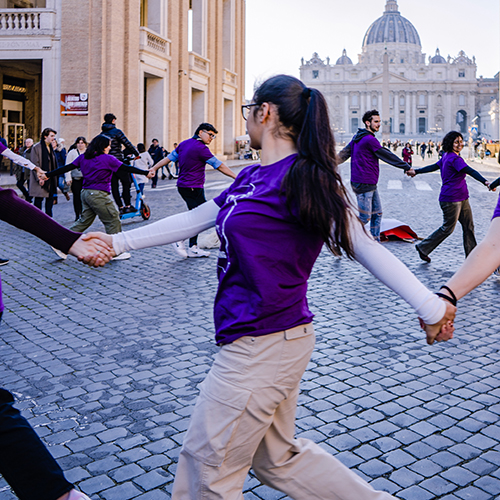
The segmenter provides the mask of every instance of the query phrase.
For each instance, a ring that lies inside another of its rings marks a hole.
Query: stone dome
[[[368,28],[363,41],[363,47],[375,44],[404,43],[414,45],[421,47],[420,39],[417,31],[411,22],[399,14],[397,0],[387,0],[384,14],[379,18]]]
[[[435,57],[434,55],[430,60],[431,63],[436,64],[444,64],[446,63],[446,59],[440,55],[440,52],[438,48],[436,51]]]
[[[336,61],[336,65],[342,65],[347,64],[352,65],[353,63],[351,59],[347,56],[346,49],[344,49],[342,53],[342,56]]]

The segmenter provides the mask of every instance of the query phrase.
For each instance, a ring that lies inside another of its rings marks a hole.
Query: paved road
[[[1,256],[12,259],[2,270],[6,310],[0,333],[0,383],[15,393],[19,406],[57,459],[70,479],[95,500],[160,500],[169,498],[178,455],[197,392],[196,388],[207,372],[217,349],[213,341],[212,304],[215,291],[216,251],[207,259],[179,259],[170,247],[136,251],[129,261],[114,262],[104,269],[88,269],[74,260],[58,261],[47,244],[0,222]],[[355,262],[334,258],[323,250],[310,278],[309,300],[316,317],[317,346],[302,383],[296,434],[315,440],[375,486],[403,499],[485,500],[500,497],[500,329],[496,307],[499,300],[500,280],[492,277],[460,303],[456,337],[448,343],[427,347],[413,310]],[[408,222],[419,235],[425,236],[441,224],[438,200],[440,176],[432,173],[409,180],[393,167],[383,166],[380,187],[386,217]],[[429,287],[437,289],[464,261],[459,229],[431,255],[432,264],[421,263],[412,244],[400,242],[385,243]],[[152,210],[152,221],[185,209],[172,181],[162,181],[157,190],[146,190]],[[484,237],[497,197],[471,178],[469,183],[478,239]],[[245,485],[245,500],[287,498],[263,485],[251,473]],[[71,205],[60,196],[54,218],[67,226],[73,221]],[[208,198],[218,194],[227,182],[218,172],[208,172]],[[491,180],[500,175],[494,162],[479,166]],[[16,498],[0,478],[0,500]],[[145,224],[137,219],[124,224],[125,230]],[[348,165],[342,165],[342,174],[348,179]]]

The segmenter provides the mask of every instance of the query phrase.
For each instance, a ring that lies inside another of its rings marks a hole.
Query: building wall
[[[46,8],[35,9],[47,26],[21,27],[7,23],[8,29],[0,28],[0,77],[13,74],[11,60],[33,60],[41,66],[40,116],[33,118],[31,128],[36,134],[45,126],[55,127],[68,144],[80,134],[90,138],[99,133],[104,113],[111,112],[117,116],[117,126],[122,129],[133,143],[150,141],[155,136],[169,151],[173,144],[191,136],[200,121],[210,121],[220,132],[211,149],[220,156],[230,156],[234,151],[235,137],[244,134],[245,128],[239,107],[244,103],[245,32],[244,27],[245,0],[46,0]],[[60,116],[60,93],[87,93],[89,97],[89,116]],[[9,18],[27,15],[26,9],[0,9],[0,15]],[[193,17],[193,30],[189,30],[190,9]]]

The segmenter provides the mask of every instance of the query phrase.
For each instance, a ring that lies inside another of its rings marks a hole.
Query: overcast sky
[[[251,98],[255,80],[261,80],[274,74],[287,73],[298,77],[301,58],[308,60],[315,51],[324,59],[329,56],[333,65],[344,49],[355,64],[361,49],[364,35],[371,23],[381,16],[385,9],[386,0],[246,0],[246,97]],[[412,23],[418,31],[424,53],[434,55],[436,48],[440,49],[442,55],[455,57],[461,49],[471,58],[476,56],[477,76],[492,77],[500,70],[500,1],[493,0],[398,0],[400,14]]]

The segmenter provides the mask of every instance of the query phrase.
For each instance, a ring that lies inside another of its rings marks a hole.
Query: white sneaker
[[[88,496],[81,492],[75,489],[74,489],[70,491],[70,492],[67,500],[90,500],[90,498]]]
[[[64,253],[58,249],[51,247],[52,249],[57,255],[60,259],[65,260],[67,259],[68,255]]]
[[[187,258],[188,256],[188,254],[185,247],[184,241],[180,241],[178,242],[172,243],[172,246],[177,253],[183,258]]]
[[[131,254],[128,252],[124,252],[114,257],[113,258],[112,260],[126,260],[131,258]]]
[[[187,256],[191,258],[205,257],[209,257],[211,252],[200,249],[197,245],[193,245],[193,246],[188,248],[187,251]]]

